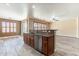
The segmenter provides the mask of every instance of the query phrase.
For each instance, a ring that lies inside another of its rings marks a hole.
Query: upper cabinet
[[[29,24],[28,23],[29,28],[28,26],[29,30],[29,31],[34,30],[46,30],[50,29],[51,23],[52,22],[50,22],[36,18],[30,17],[28,18]]]

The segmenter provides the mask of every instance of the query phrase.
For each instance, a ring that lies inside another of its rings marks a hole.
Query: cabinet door
[[[30,39],[30,46],[34,48],[34,36],[31,36]]]
[[[27,44],[30,45],[30,36],[27,36]]]
[[[54,37],[52,36],[51,35],[48,39],[48,55],[52,55],[50,54],[54,53]]]
[[[24,43],[28,44],[29,46],[30,43],[29,34],[25,34],[23,35],[24,37]]]
[[[28,44],[28,37],[25,33],[23,36],[25,37],[23,37],[24,39],[24,43]]]
[[[24,43],[26,43],[26,38],[25,34],[23,35]]]
[[[47,37],[43,36],[42,37],[42,54],[43,52],[46,56],[47,54],[48,44],[47,40],[48,42]]]

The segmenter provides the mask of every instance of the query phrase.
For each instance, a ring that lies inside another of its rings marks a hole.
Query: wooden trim
[[[29,17],[30,21],[32,20],[33,21],[40,23],[46,23],[51,24],[53,22],[46,21],[46,20],[33,17]]]
[[[21,34],[21,21],[13,20],[0,18],[0,33],[0,37],[6,36],[19,35]],[[8,22],[12,22],[16,23],[16,30],[18,31],[14,32],[4,33],[2,33],[2,27],[1,26],[2,26],[1,22],[3,21]]]

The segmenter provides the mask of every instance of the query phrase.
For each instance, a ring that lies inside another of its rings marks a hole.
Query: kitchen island
[[[44,54],[44,55],[48,55],[46,56],[53,54],[55,49],[55,34],[56,30],[43,30],[39,31],[41,30],[37,31],[36,30],[34,31],[30,31],[30,33],[24,33],[23,37],[24,35],[24,42],[38,51]]]

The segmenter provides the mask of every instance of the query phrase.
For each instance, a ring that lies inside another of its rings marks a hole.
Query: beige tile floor
[[[9,38],[7,37],[3,37],[5,38],[0,37],[0,56],[44,56],[44,55],[35,50],[26,44],[24,44],[23,39],[21,36],[14,36],[10,37]],[[56,43],[55,49],[55,53],[50,56],[78,56],[79,54],[79,45],[78,47],[79,43],[79,39],[72,38],[66,37],[56,36],[55,44]]]
[[[44,55],[38,52],[32,48],[25,44],[24,43],[22,37],[18,36],[13,36],[15,37],[8,37],[10,38],[4,37],[6,38],[0,38],[0,55],[3,56],[41,56]]]
[[[79,39],[78,38],[66,37],[60,36],[56,36],[56,42],[55,40],[56,44],[56,45],[55,49],[56,47],[55,51],[56,50],[54,55],[61,56],[79,56]]]

